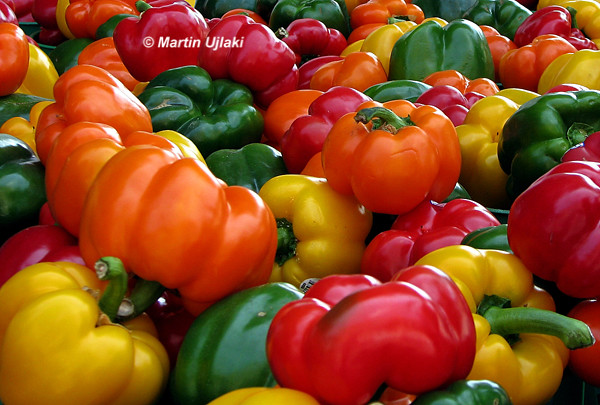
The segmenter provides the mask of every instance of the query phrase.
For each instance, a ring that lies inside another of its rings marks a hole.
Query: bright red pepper
[[[571,161],[583,160],[587,161],[600,162],[600,132],[595,132],[589,135],[588,135],[584,142],[573,147],[566,151],[561,160],[562,162]]]
[[[299,67],[305,62],[318,56],[331,55],[339,56],[346,47],[347,43],[346,39],[342,33],[338,30],[333,28],[329,28],[321,21],[311,18],[303,18],[292,21],[286,29],[280,29],[275,33],[296,53],[296,62]]]
[[[240,14],[230,16],[221,20],[211,29],[206,39],[202,42],[198,56],[198,65],[206,70],[213,79],[227,78],[247,86],[252,90],[255,97],[255,103],[262,108],[266,108],[273,100],[282,95],[297,88],[298,80],[298,69],[296,65],[296,55],[288,45],[277,37],[271,29],[263,24],[257,23],[249,17]]]
[[[309,107],[307,115],[296,118],[284,134],[281,140],[281,152],[285,165],[290,173],[300,173],[312,156],[321,151],[329,131],[337,120],[347,113],[356,111],[357,107],[363,103],[372,100],[357,90],[347,87],[340,86],[331,88],[312,102]]]
[[[455,199],[445,203],[438,203],[431,201],[425,201],[408,213],[397,217],[392,225],[391,229],[381,232],[375,236],[367,246],[362,258],[361,269],[362,273],[370,275],[384,282],[390,280],[396,272],[415,263],[423,256],[439,248],[452,245],[458,245],[467,234],[473,231],[484,227],[501,225],[492,213],[480,204],[472,200],[462,199]]]
[[[559,164],[539,178],[516,198],[511,207],[508,219],[507,235],[510,247],[532,273],[545,280],[553,281],[562,293],[577,298],[590,298],[600,295],[600,268],[597,264],[600,260],[600,177],[600,162],[572,161]]]
[[[392,282],[382,283],[367,275],[333,275],[320,279],[308,290],[303,299],[286,304],[276,315],[271,324],[267,337],[267,357],[277,382],[282,386],[307,392],[321,402],[333,405],[365,405],[384,382],[392,388],[409,393],[421,393],[450,383],[467,375],[472,367],[475,351],[475,331],[472,316],[466,302],[456,284],[440,270],[430,266],[413,266],[400,271]]]
[[[470,108],[475,102],[484,97],[483,94],[472,92],[465,94],[462,93],[455,87],[447,85],[438,85],[426,90],[414,101],[419,104],[423,104],[432,105],[438,108],[451,119],[454,125],[457,126],[462,124]]]
[[[298,89],[310,89],[310,83],[312,78],[317,70],[322,66],[330,62],[343,60],[343,56],[331,55],[326,55],[317,57],[306,62],[301,65],[298,70],[299,70]]]
[[[579,50],[582,49],[598,49],[595,43],[590,39],[585,37],[581,30],[577,28],[568,9],[562,6],[556,5],[550,5],[542,8],[534,12],[521,23],[515,32],[514,41],[518,48],[530,43],[537,37],[544,34],[554,34],[564,38]]]
[[[162,72],[177,67],[196,64],[199,50],[209,31],[208,25],[201,13],[187,4],[176,2],[172,4],[153,7],[143,2],[138,2],[141,12],[140,17],[129,17],[122,20],[114,30],[113,35],[115,46],[124,64],[134,78],[140,81],[149,81]]]
[[[600,375],[598,372],[600,365],[600,302],[596,298],[579,302],[569,311],[568,316],[583,321],[589,326],[593,336],[595,337],[596,341],[592,346],[571,351],[569,358],[569,366],[574,373],[587,383],[594,386],[600,386]]]
[[[6,1],[2,0],[0,3],[0,22],[6,22],[16,24],[18,25],[19,21],[14,9],[14,5]]]

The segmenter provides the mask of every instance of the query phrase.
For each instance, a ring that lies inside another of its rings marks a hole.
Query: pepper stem
[[[139,0],[135,2],[135,6],[137,10],[140,14],[145,11],[151,8],[152,8],[152,6],[146,2],[142,0]]]
[[[410,117],[400,117],[391,110],[383,107],[370,107],[358,111],[353,119],[358,123],[362,123],[366,124],[372,121],[374,130],[379,129],[387,131],[393,134],[395,134],[401,129],[408,126],[415,126],[415,123],[410,120]]]
[[[275,34],[278,39],[282,39],[288,37],[289,35],[288,31],[283,27],[279,27],[275,32]]]
[[[131,293],[128,298],[132,306],[132,312],[127,317],[123,318],[119,317],[121,321],[132,319],[140,315],[158,300],[165,290],[165,287],[157,281],[151,281],[140,278],[138,278]]]
[[[122,316],[132,310],[128,307],[128,303],[123,304],[128,287],[128,275],[121,260],[115,257],[101,257],[95,264],[95,270],[97,275],[100,280],[108,280],[109,282],[98,302],[99,309],[109,318],[111,322],[115,322],[118,316]]]
[[[590,346],[594,344],[595,340],[587,324],[579,320],[552,311],[531,307],[506,307],[508,300],[495,296],[486,296],[479,306],[477,312],[485,318],[490,324],[492,333],[507,336],[523,333],[532,333],[550,335],[558,338],[571,350]]]
[[[293,231],[293,227],[291,222],[284,218],[276,218],[278,242],[275,260],[278,265],[281,266],[288,260],[293,257],[296,253],[297,240]]]

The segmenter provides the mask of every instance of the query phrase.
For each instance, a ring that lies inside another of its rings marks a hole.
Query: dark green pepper
[[[72,67],[77,65],[79,55],[85,47],[95,41],[91,38],[76,38],[72,39],[69,39],[56,46],[49,54],[49,58],[53,63],[59,75],[61,75]]]
[[[426,18],[439,17],[449,22],[458,19],[463,18],[466,13],[478,3],[478,0],[442,0],[444,1],[436,0],[413,0],[412,4],[419,6],[423,11]]]
[[[390,58],[389,75],[389,80],[407,79],[421,81],[434,72],[445,70],[457,70],[470,79],[485,77],[494,80],[494,65],[490,49],[483,31],[476,23],[463,19],[457,19],[443,26],[435,20],[429,20],[420,24],[400,37],[393,46]]]
[[[117,14],[109,18],[107,21],[100,25],[96,31],[95,36],[96,40],[107,37],[113,37],[113,32],[117,24],[124,19],[130,17],[139,17],[132,14],[121,13],[123,14]]]
[[[564,153],[570,148],[584,141],[587,135],[600,130],[600,91],[594,90],[550,93],[535,98],[523,104],[506,122],[498,140],[498,157],[501,169],[509,175],[506,184],[508,196],[514,199],[538,178],[559,163]]]
[[[45,172],[44,167],[32,149],[23,141],[13,136],[0,133],[0,238],[1,242],[17,231],[36,224],[39,217],[39,212],[43,204],[47,201],[45,190]]]
[[[205,404],[226,393],[240,388],[251,387],[272,387],[276,385],[266,355],[266,337],[273,317],[285,304],[302,298],[303,294],[295,287],[287,283],[268,283],[263,285],[235,293],[216,303],[200,314],[194,321],[188,331],[181,346],[176,364],[171,377],[171,392],[177,404]]]
[[[264,125],[262,115],[253,105],[253,97],[251,91],[245,86],[227,79],[212,80],[207,71],[197,66],[185,66],[164,71],[151,80],[139,97],[150,113],[154,132],[169,129],[178,132],[187,137],[196,145],[203,156],[207,156],[217,150],[227,148],[239,148],[247,144],[260,141]]]
[[[451,193],[443,202],[448,202],[454,199],[472,199],[468,192],[460,183],[456,183],[455,187]]]
[[[507,235],[507,224],[502,224],[500,225],[481,228],[471,232],[465,236],[461,242],[462,245],[467,245],[479,249],[493,249],[506,251],[512,253],[512,250],[509,245]]]
[[[491,26],[497,30],[501,34],[513,40],[517,29],[524,20],[532,14],[533,12],[515,0],[479,0],[476,5],[467,12],[463,17],[474,22],[479,25],[486,25]]]
[[[205,18],[220,18],[227,12],[233,9],[244,9],[256,12],[266,21],[269,21],[271,12],[278,0],[198,0],[195,4],[195,8],[202,13]]]
[[[507,405],[513,404],[505,390],[498,384],[489,380],[458,380],[443,390],[429,392],[419,396],[410,405]]]
[[[222,149],[214,152],[205,158],[206,163],[213,174],[229,185],[239,185],[250,189],[258,193],[260,189],[266,181],[276,176],[288,173],[280,151],[264,143],[251,143],[239,149]]]
[[[33,95],[18,93],[14,93],[9,95],[0,97],[0,126],[13,117],[21,117],[29,120],[30,110],[36,104],[43,101],[49,101],[48,99]]]
[[[325,24],[328,28],[333,28],[338,30],[346,37],[350,34],[350,29],[348,13],[344,0],[278,0],[273,9],[269,21],[269,26],[275,31],[281,28],[287,28],[290,23],[295,20],[305,18],[312,18],[320,21]]]
[[[400,80],[394,80],[376,84],[366,89],[363,93],[378,102],[384,102],[403,99],[414,103],[421,94],[432,87],[429,85],[420,81],[412,80],[402,79]]]

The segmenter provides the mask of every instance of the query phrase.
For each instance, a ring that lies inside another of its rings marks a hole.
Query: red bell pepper
[[[2,0],[0,3],[0,22],[4,22],[16,24],[18,25],[19,21],[14,9],[14,5],[8,2]]]
[[[20,270],[30,265],[45,261],[65,261],[72,262],[84,265],[84,262],[79,252],[79,248],[77,244],[77,239],[61,227],[57,225],[36,225],[26,228],[11,236],[0,248],[0,282],[0,286],[4,284],[9,278]]]
[[[310,89],[310,82],[312,77],[319,68],[324,65],[330,62],[342,60],[343,58],[342,56],[332,55],[326,55],[317,57],[306,62],[301,65],[298,70],[299,70],[298,89]]]
[[[577,28],[575,20],[568,9],[562,6],[556,5],[550,5],[542,8],[534,12],[523,21],[516,30],[513,41],[519,48],[531,43],[537,37],[544,34],[554,34],[564,38],[574,46],[577,50],[586,49],[598,50],[595,43],[584,35],[581,30]]]
[[[296,64],[299,66],[305,62],[318,56],[333,55],[339,56],[343,50],[347,47],[347,41],[343,34],[338,30],[333,28],[328,28],[325,24],[318,20],[311,18],[302,18],[292,21],[286,29],[281,28],[277,30],[276,34],[293,50],[296,55]]]
[[[42,27],[47,29],[54,30],[58,30],[58,25],[56,17],[57,0],[33,0],[31,11],[33,19]]]
[[[249,17],[241,14],[230,16],[222,19],[212,28],[200,47],[197,64],[206,70],[213,79],[226,78],[248,86],[255,96],[255,103],[262,108],[267,108],[270,103],[279,96],[296,89],[298,82],[298,69],[296,65],[296,55],[285,42],[276,37],[275,33],[267,26],[256,22]]]
[[[382,283],[367,275],[331,275],[317,281],[301,299],[290,303],[281,308],[272,321],[267,337],[267,357],[277,382],[283,387],[297,389],[310,394],[320,402],[332,405],[365,405],[383,383],[400,391],[417,394],[448,384],[467,375],[472,367],[475,351],[475,332],[473,319],[468,306],[456,284],[440,270],[430,266],[413,266],[400,271],[392,282]]]
[[[334,123],[345,114],[355,111],[363,103],[372,99],[357,90],[347,87],[339,86],[331,88],[312,102],[306,115],[296,118],[284,134],[281,141],[281,152],[285,165],[290,173],[300,173],[312,156],[321,151],[326,137]]]
[[[597,298],[579,302],[568,312],[568,316],[585,322],[589,327],[596,341],[592,346],[587,347],[571,351],[569,358],[569,366],[574,373],[587,383],[594,386],[600,386],[600,373],[597,372],[600,367],[600,302]]]
[[[199,50],[209,31],[208,25],[201,13],[186,3],[176,2],[172,4],[157,6],[152,6],[142,1],[137,1],[136,5],[141,13],[139,17],[128,17],[119,22],[114,30],[113,35],[115,46],[124,64],[134,78],[140,81],[149,81],[164,71],[178,67],[196,64]]]
[[[464,94],[455,87],[447,85],[438,85],[426,90],[416,99],[415,103],[431,105],[437,107],[449,117],[455,126],[462,124],[470,108],[475,102],[484,97],[484,95],[476,92],[468,92]]]
[[[561,160],[562,162],[582,160],[587,161],[600,162],[600,132],[595,132],[589,135],[588,135],[584,142],[571,148],[566,151]]]
[[[507,235],[510,247],[530,271],[542,279],[554,282],[559,290],[569,296],[579,298],[592,298],[600,295],[600,215],[600,162],[572,161],[560,163],[540,177],[513,201],[508,218]]]
[[[462,239],[469,233],[475,230],[490,226],[497,226],[501,224],[490,211],[476,201],[458,198],[445,203],[437,203],[433,201],[424,201],[408,213],[397,217],[389,230],[378,233],[369,243],[363,255],[361,266],[362,273],[370,275],[384,282],[390,280],[397,271],[413,264],[427,254],[442,247],[461,244]]]

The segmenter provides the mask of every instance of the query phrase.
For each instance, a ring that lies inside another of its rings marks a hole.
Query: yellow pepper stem
[[[411,121],[409,117],[400,117],[391,110],[383,107],[370,107],[358,111],[353,119],[358,123],[362,123],[366,124],[372,121],[374,130],[384,130],[389,132],[395,134],[401,129],[408,126],[415,126],[415,123]]]
[[[485,318],[490,324],[492,333],[507,337],[523,333],[534,333],[554,336],[560,339],[571,350],[590,346],[594,344],[595,340],[588,325],[581,321],[552,311],[531,307],[510,307],[510,300],[496,296],[485,296],[478,308],[477,312]]]
[[[291,222],[284,218],[276,218],[278,242],[275,261],[281,267],[286,261],[295,256],[297,243],[298,241],[293,231],[293,227]]]
[[[95,270],[97,275],[100,280],[108,280],[109,282],[98,302],[99,309],[114,323],[118,316],[129,316],[133,311],[133,307],[129,301],[124,299],[128,288],[128,275],[121,260],[115,257],[104,257],[95,262]]]

